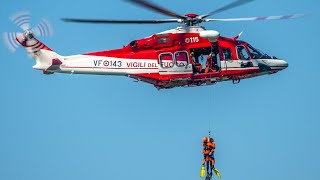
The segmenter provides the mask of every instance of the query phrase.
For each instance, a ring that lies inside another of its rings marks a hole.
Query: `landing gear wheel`
[[[232,77],[232,83],[235,84],[239,84],[241,79],[240,78],[239,76],[236,76]]]

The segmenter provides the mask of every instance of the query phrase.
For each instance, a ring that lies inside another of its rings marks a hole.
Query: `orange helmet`
[[[207,143],[207,139],[208,141],[207,137],[204,137],[203,139],[203,143]]]

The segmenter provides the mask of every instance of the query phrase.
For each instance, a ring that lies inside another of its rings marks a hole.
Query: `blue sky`
[[[203,24],[206,28],[220,31],[223,36],[232,37],[243,31],[242,39],[269,54],[285,59],[289,64],[289,68],[277,74],[245,80],[236,86],[229,82],[220,83],[214,86],[191,88],[179,88],[158,91],[148,84],[136,83],[131,79],[123,77],[55,74],[50,76],[45,76],[39,71],[33,70],[34,61],[28,57],[22,47],[13,55],[1,44],[0,99],[0,179],[9,180],[62,180],[109,179],[118,180],[126,178],[143,180],[151,178],[155,180],[174,179],[194,180],[198,178],[202,160],[201,147],[201,140],[210,128],[217,144],[216,155],[216,166],[221,172],[224,179],[268,180],[273,179],[319,179],[320,144],[319,139],[320,91],[317,58],[320,27],[318,8],[320,4],[318,0],[293,1],[279,0],[257,1],[230,11],[217,14],[215,18],[226,18],[277,15],[297,13],[313,13],[302,19],[283,21],[207,23]],[[63,17],[137,19],[167,18],[167,17],[132,5],[124,1],[103,1],[94,0],[78,3],[81,1],[56,1],[46,2],[35,0],[23,2],[15,0],[9,1],[0,0],[0,32],[20,31],[7,17],[19,10],[31,10],[34,27],[44,16],[51,21],[55,30],[54,37],[38,38],[61,55],[68,55],[117,48],[127,44],[132,40],[142,38],[167,29],[175,28],[178,24],[152,25],[98,25],[68,24],[58,20]],[[157,3],[182,14],[192,13],[205,14],[231,1],[190,0],[182,1],[163,0]]]

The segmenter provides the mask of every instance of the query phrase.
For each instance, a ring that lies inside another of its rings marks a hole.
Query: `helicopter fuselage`
[[[288,67],[288,63],[282,60],[267,55],[257,50],[244,41],[239,41],[235,38],[218,37],[214,41],[201,37],[199,33],[207,31],[202,27],[194,26],[189,27],[181,27],[163,32],[138,40],[133,41],[126,46],[119,49],[96,52],[70,56],[60,56],[49,48],[33,37],[29,40],[25,34],[17,38],[18,42],[25,46],[30,54],[36,59],[37,63],[34,68],[42,71],[46,74],[60,73],[77,74],[114,75],[128,76],[137,80],[153,84],[157,89],[179,87],[188,87],[204,85],[211,85],[220,82],[230,80],[237,84],[241,79],[245,79],[263,75],[275,73]],[[35,51],[33,46],[41,44],[41,48]]]

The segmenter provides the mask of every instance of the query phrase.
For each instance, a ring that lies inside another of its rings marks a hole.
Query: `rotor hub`
[[[23,33],[26,38],[30,40],[30,39],[34,38],[34,33],[29,29],[28,29]]]
[[[199,15],[190,13],[191,14],[187,14],[185,15],[186,19],[182,22],[188,26],[193,26],[197,24],[202,22],[202,21],[199,17]]]
[[[198,17],[198,15],[196,14],[191,14],[193,13],[189,14],[186,14],[185,16],[193,19],[194,18]]]

